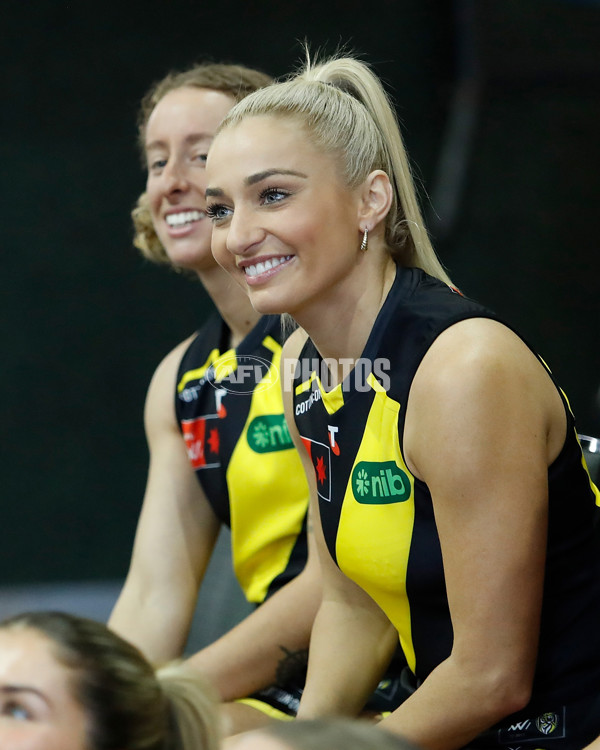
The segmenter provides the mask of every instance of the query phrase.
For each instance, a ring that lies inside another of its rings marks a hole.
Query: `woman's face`
[[[347,287],[346,280],[350,277],[356,279],[356,267],[361,263],[359,215],[360,190],[349,190],[340,178],[337,161],[313,146],[305,131],[294,120],[271,116],[254,116],[224,130],[216,138],[210,152],[207,167],[207,205],[213,221],[212,249],[216,259],[248,292],[254,307],[261,313],[289,312],[298,319],[305,307],[331,298]]]
[[[233,97],[219,91],[186,87],[171,91],[162,98],[153,110],[147,123],[145,148],[148,168],[147,191],[153,223],[157,234],[170,259],[175,265],[199,271],[215,266],[210,250],[211,226],[205,212],[205,172],[206,156],[216,129],[234,103]]]
[[[72,671],[59,663],[54,656],[52,642],[36,629],[9,628],[0,630],[0,748],[8,750],[88,750],[86,735],[86,718],[80,705],[73,697],[70,685]]]

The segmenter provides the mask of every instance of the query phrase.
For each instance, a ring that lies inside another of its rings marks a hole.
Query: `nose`
[[[257,220],[256,216],[252,210],[247,210],[243,207],[236,207],[229,222],[226,240],[226,246],[229,252],[235,255],[243,255],[249,252],[261,243],[265,235],[265,231],[261,227]]]
[[[166,163],[162,174],[164,191],[168,194],[172,194],[182,192],[186,192],[189,188],[189,180],[185,166],[174,160]]]

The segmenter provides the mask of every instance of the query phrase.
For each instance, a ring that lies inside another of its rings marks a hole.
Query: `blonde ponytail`
[[[284,116],[295,120],[308,132],[315,146],[337,158],[347,185],[352,188],[362,183],[372,170],[381,169],[389,176],[394,192],[393,204],[386,219],[385,240],[391,254],[400,265],[419,267],[448,284],[452,282],[436,255],[427,233],[418,203],[414,182],[395,111],[380,81],[365,63],[351,57],[334,57],[323,62],[311,62],[310,57],[302,71],[286,80],[255,92],[236,105],[225,118],[219,130],[239,122],[247,116],[260,115]]]
[[[217,695],[206,679],[197,671],[182,663],[173,663],[160,668],[156,674],[168,704],[170,731],[164,750],[218,750],[220,743],[220,735],[217,718]]]

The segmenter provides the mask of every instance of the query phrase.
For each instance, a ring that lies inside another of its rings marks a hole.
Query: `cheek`
[[[12,750],[65,750],[65,748],[70,748],[70,738],[66,738],[63,734],[55,729],[27,722],[21,724],[5,727],[0,730],[0,747]],[[82,745],[81,750],[85,747]]]
[[[158,225],[157,218],[159,215],[161,204],[161,196],[156,186],[149,180],[146,184],[146,192],[151,221],[155,226],[156,231],[158,231]]]
[[[303,246],[308,247],[320,244],[324,239],[324,233],[323,229],[327,226],[327,221],[316,212],[309,214],[304,214],[297,216],[287,215],[278,230],[273,233],[278,235],[279,239],[291,247],[303,248]]]
[[[233,254],[229,252],[226,245],[227,235],[227,229],[216,227],[212,229],[211,240],[211,251],[213,256],[219,265],[229,270],[235,267],[235,258]]]

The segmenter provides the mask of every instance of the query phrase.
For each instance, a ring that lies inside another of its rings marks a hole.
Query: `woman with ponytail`
[[[205,680],[194,670],[183,665],[172,665],[156,671],[138,650],[98,622],[59,612],[36,612],[18,615],[0,623],[0,747],[10,750],[217,750],[219,743],[215,697]]]
[[[300,328],[288,339],[282,359],[287,415],[304,462],[311,491],[325,592],[312,632],[307,681],[298,718],[357,714],[399,642],[418,688],[380,724],[425,748],[549,747],[576,750],[600,732],[600,527],[597,522],[599,494],[589,477],[568,402],[545,364],[512,328],[491,311],[457,291],[434,252],[424,226],[398,124],[382,84],[364,63],[351,58],[334,58],[249,96],[229,111],[212,144],[207,161],[207,203],[213,222],[212,249],[216,259],[246,290],[257,312],[290,314]]]

